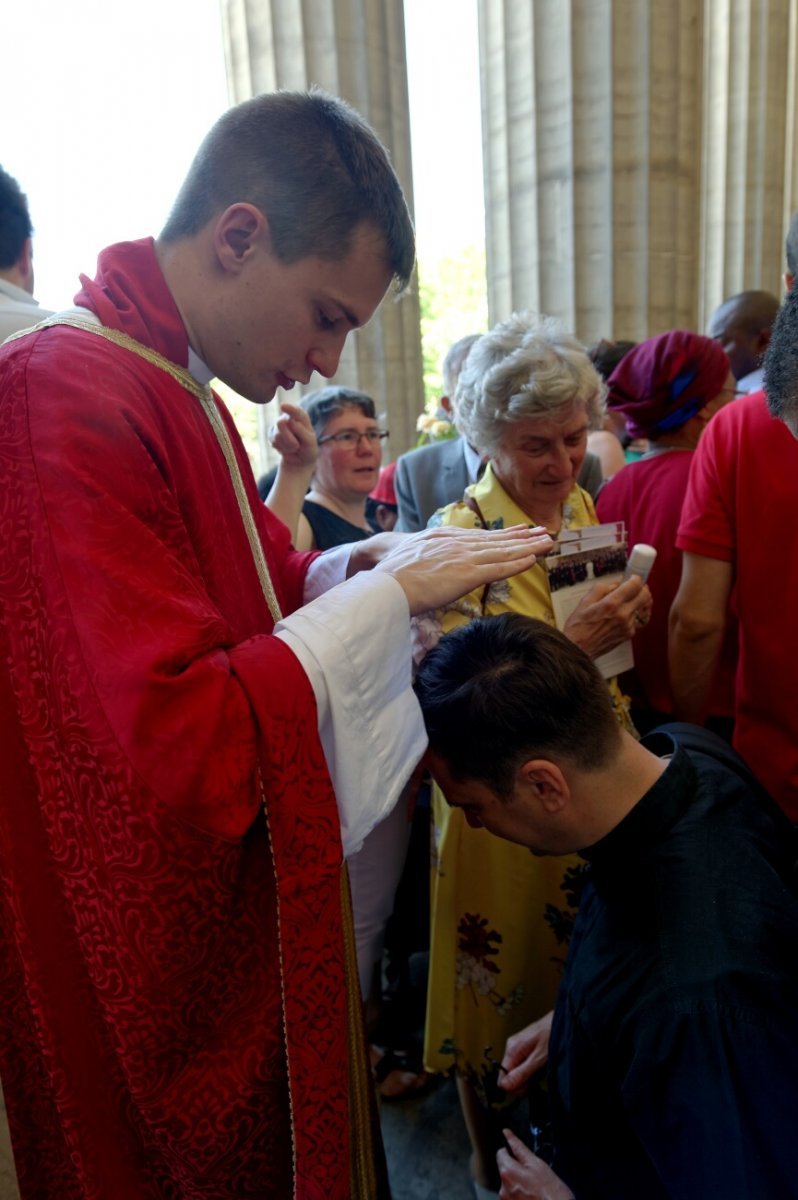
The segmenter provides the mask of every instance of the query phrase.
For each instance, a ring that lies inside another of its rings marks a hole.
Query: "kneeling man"
[[[728,746],[692,726],[669,726],[640,743],[618,728],[604,682],[591,660],[559,632],[538,621],[511,614],[474,622],[445,637],[423,662],[416,685],[430,739],[429,766],[451,804],[462,807],[469,822],[545,855],[580,851],[590,865],[553,1019],[544,1019],[510,1040],[503,1063],[508,1091],[516,1087],[548,1059],[554,1152],[553,1169],[508,1134],[509,1151],[499,1151],[503,1197],[624,1200],[770,1199],[796,1196],[794,1115],[798,1109],[798,935],[797,834]]]

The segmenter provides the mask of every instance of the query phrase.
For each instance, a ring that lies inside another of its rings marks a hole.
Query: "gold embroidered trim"
[[[226,463],[266,604],[275,624],[281,619],[281,612],[253,516],[246,495],[244,484],[229,435],[215,402],[211,388],[198,382],[187,370],[123,332],[107,328],[80,317],[64,314],[49,318],[35,326],[36,330],[58,325],[71,326],[102,337],[159,368],[199,400],[213,431]]]
[[[350,887],[347,865],[345,861],[341,866],[340,887],[340,900],[344,954],[349,1054],[350,1182],[351,1200],[374,1200],[378,1193],[371,1115],[370,1072],[366,1051]]]
[[[257,777],[261,806],[266,825],[267,839],[273,874],[277,928],[277,940],[281,1005],[281,1021],[286,1060],[287,1075],[286,1090],[288,1099],[292,1162],[292,1200],[298,1200],[298,1158],[295,1119],[291,1083],[291,1069],[287,1017],[287,1001],[285,983],[285,970],[283,952],[281,900],[278,875],[265,790],[260,764],[257,765]]]

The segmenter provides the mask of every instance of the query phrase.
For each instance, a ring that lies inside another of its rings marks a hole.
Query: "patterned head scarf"
[[[654,437],[684,424],[718,395],[730,371],[728,356],[718,343],[710,338],[678,329],[647,340],[629,350],[610,376],[607,407],[625,415],[629,433],[634,437]]]

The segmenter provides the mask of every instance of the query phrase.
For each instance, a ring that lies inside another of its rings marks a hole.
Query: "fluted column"
[[[703,134],[706,169],[706,204],[702,228],[703,274],[699,294],[700,313],[708,315],[721,298],[747,288],[761,288],[779,293],[779,278],[784,269],[784,236],[790,215],[796,206],[794,128],[795,104],[795,33],[798,8],[794,0],[706,0],[706,111]]]
[[[388,149],[412,210],[412,183],[403,8],[401,0],[222,0],[224,36],[231,103],[239,102],[261,92],[279,89],[304,89],[316,84],[348,101],[368,120]],[[398,302],[389,294],[371,324],[349,337],[334,380],[372,394],[380,412],[384,412],[391,432],[389,457],[395,457],[415,442],[415,417],[423,408],[422,362],[417,288],[415,284]],[[262,411],[261,429],[272,417],[272,405]],[[326,381],[315,375],[310,387],[323,386]]]
[[[675,326],[702,328],[708,314],[725,296],[746,288],[779,289],[786,224],[798,201],[798,155],[796,151],[796,0],[479,0],[489,304],[492,322],[523,306],[560,316],[587,342],[606,335],[638,339]]]

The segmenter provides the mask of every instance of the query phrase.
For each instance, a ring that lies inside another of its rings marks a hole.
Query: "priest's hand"
[[[399,547],[405,539],[414,535],[398,532],[381,532],[367,538],[363,541],[352,543],[346,574],[347,578],[363,570],[371,570],[388,555]]]
[[[503,1134],[509,1148],[498,1150],[497,1161],[501,1181],[500,1200],[575,1200],[571,1190],[544,1161],[527,1148],[511,1131],[504,1129]]]
[[[440,607],[485,585],[508,578],[531,568],[539,557],[549,552],[553,543],[545,529],[519,526],[503,530],[473,530],[456,527],[435,528],[402,537],[397,546],[374,567],[392,574],[405,591],[412,616]]]
[[[548,1048],[553,1015],[553,1011],[549,1011],[545,1016],[508,1038],[502,1062],[503,1073],[499,1076],[498,1083],[506,1092],[518,1092],[526,1087],[532,1076],[546,1064],[548,1056]]]

